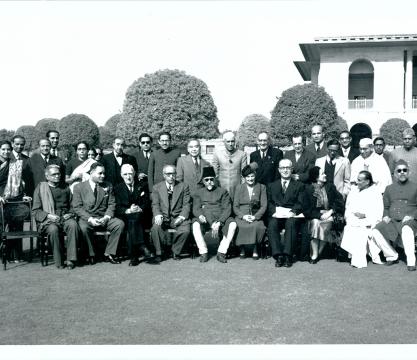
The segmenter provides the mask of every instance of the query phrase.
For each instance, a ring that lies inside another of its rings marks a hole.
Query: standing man
[[[152,207],[154,218],[154,223],[151,230],[151,234],[155,249],[156,255],[155,262],[160,263],[162,255],[162,249],[161,244],[167,244],[168,229],[174,229],[177,231],[173,234],[172,249],[172,255],[174,260],[180,260],[180,253],[190,233],[190,196],[188,186],[184,183],[176,182],[176,167],[173,165],[165,165],[163,168],[163,174],[164,180],[153,186],[152,195]]]
[[[373,231],[373,237],[377,245],[383,252],[387,259],[387,265],[391,265],[398,262],[398,255],[388,241],[391,241],[403,247],[406,256],[407,268],[410,271],[416,271],[415,242],[415,238],[417,231],[417,184],[409,180],[409,170],[407,162],[403,160],[399,160],[394,166],[394,182],[387,187],[383,197],[384,205],[384,216],[381,222],[376,225]]]
[[[124,139],[120,138],[115,138],[113,142],[113,149],[112,153],[104,155],[101,161],[105,168],[106,177],[106,181],[110,183],[114,186],[120,183],[123,183],[123,179],[121,176],[121,166],[124,164],[128,164],[132,165],[136,172],[137,166],[136,159],[132,156],[124,153],[124,148],[125,144]]]
[[[258,133],[257,141],[258,149],[250,154],[250,163],[256,162],[258,166],[256,173],[256,177],[258,182],[265,185],[274,181],[279,178],[278,166],[279,162],[283,157],[283,152],[279,149],[272,147],[270,143],[270,138],[269,134],[265,131]]]
[[[343,130],[339,135],[339,140],[340,146],[339,155],[348,158],[349,162],[352,163],[352,162],[356,157],[360,155],[360,153],[358,149],[352,147],[352,137],[350,132],[346,130]]]
[[[376,137],[373,141],[374,146],[374,150],[375,154],[383,157],[389,166],[389,162],[390,154],[388,151],[385,151],[385,145],[386,147],[385,141],[383,137]]]
[[[65,167],[61,158],[50,154],[51,146],[50,140],[46,139],[41,139],[39,142],[39,151],[33,153],[29,160],[29,164],[31,171],[33,177],[32,182],[34,189],[41,181],[46,181],[45,174],[45,168],[49,165],[55,164],[59,166],[61,174],[60,178],[62,183],[66,182],[65,181]]]
[[[306,147],[306,150],[309,151],[316,156],[316,159],[327,155],[327,149],[326,144],[324,140],[324,136],[323,129],[322,125],[314,125],[311,130],[311,137],[313,141],[313,142]]]
[[[292,179],[307,183],[309,179],[309,171],[315,164],[315,156],[310,152],[305,150],[304,143],[302,135],[297,134],[292,137],[292,141],[293,149],[286,152],[284,158],[291,160],[293,166],[292,175]]]
[[[34,192],[32,212],[38,225],[39,232],[47,235],[53,251],[55,266],[60,269],[65,268],[62,259],[64,255],[64,250],[62,232],[66,233],[66,260],[65,265],[68,270],[72,270],[75,266],[77,259],[77,245],[79,237],[79,228],[75,216],[70,207],[71,203],[71,193],[68,185],[60,183],[61,172],[58,165],[48,165],[45,170],[45,176],[47,181],[39,183]]]
[[[104,254],[105,260],[113,264],[120,264],[120,261],[116,258],[116,254],[119,240],[124,228],[124,224],[122,220],[114,217],[115,209],[116,204],[112,186],[104,183],[105,173],[105,168],[100,162],[92,164],[90,171],[90,177],[88,181],[77,184],[74,188],[72,204],[73,210],[79,218],[79,226],[84,239],[87,243],[89,255],[89,262],[92,266],[96,262],[94,249],[92,243],[93,232],[103,230],[110,231],[110,236]]]
[[[190,195],[193,196],[196,191],[200,188],[205,187],[202,183],[203,168],[210,166],[208,162],[201,158],[201,146],[199,140],[195,139],[191,139],[188,143],[187,147],[188,155],[184,157],[180,157],[177,162],[177,181],[182,182],[188,185],[190,191]]]
[[[12,139],[12,146],[13,150],[10,156],[11,160],[22,160],[22,179],[25,185],[25,193],[30,197],[33,193],[34,188],[33,185],[33,178],[29,163],[29,157],[23,153],[26,142],[25,138],[21,135],[15,135]]]
[[[291,267],[298,229],[305,220],[294,217],[302,212],[302,194],[304,190],[304,186],[301,182],[291,179],[292,171],[292,165],[291,161],[287,159],[282,159],[279,164],[280,179],[272,183],[267,186],[268,206],[268,226],[267,230],[273,256],[276,261],[275,267]],[[285,233],[284,238],[281,238],[280,232],[285,228]]]
[[[388,166],[385,161],[382,157],[375,154],[373,150],[373,144],[372,139],[368,138],[364,138],[359,141],[360,152],[361,156],[357,157],[352,163],[351,170],[351,183],[355,185],[359,174],[362,170],[367,170],[372,174],[373,180],[376,186],[380,191],[382,195],[385,190],[386,186],[390,185],[392,182],[391,174]]]
[[[219,245],[216,258],[220,263],[227,263],[226,254],[235,233],[237,227],[237,223],[231,216],[232,209],[230,196],[226,190],[215,186],[215,173],[213,167],[205,167],[203,174],[203,179],[204,187],[196,191],[193,203],[193,213],[196,218],[193,223],[192,228],[193,233],[200,255],[200,262],[204,263],[208,261],[208,249],[203,234],[210,230],[213,238],[222,238]]]
[[[164,180],[163,173],[163,169],[165,165],[172,165],[176,166],[178,158],[181,156],[180,150],[176,148],[171,147],[171,134],[168,132],[162,132],[159,136],[158,142],[160,146],[160,149],[155,150],[151,155],[149,160],[148,175],[149,190],[152,192],[153,186]]]
[[[325,174],[328,183],[333,183],[338,191],[343,195],[344,199],[346,199],[351,187],[350,183],[351,179],[351,166],[349,160],[339,155],[340,145],[336,139],[333,139],[327,142],[327,155],[317,159],[315,165],[320,167]]]
[[[141,181],[145,181],[148,182],[147,178],[148,174],[149,160],[152,153],[152,144],[153,140],[151,136],[146,133],[142,133],[139,137],[139,149],[135,151],[132,155],[135,157],[137,164],[138,169],[137,170],[138,179]]]
[[[50,155],[52,155],[58,157],[62,159],[62,153],[58,151],[59,139],[60,135],[58,131],[56,130],[48,130],[46,134],[46,138],[50,141],[51,146],[50,151]]]
[[[394,171],[395,163],[401,159],[407,162],[408,166],[409,172],[408,176],[415,181],[417,181],[417,148],[415,147],[416,141],[416,137],[413,128],[408,128],[404,130],[402,135],[403,147],[394,149],[390,154],[389,165],[392,174]]]
[[[116,216],[124,221],[125,227],[127,231],[128,250],[130,258],[129,266],[135,266],[139,265],[139,253],[142,251],[147,259],[151,258],[151,253],[145,245],[143,227],[144,213],[149,207],[150,200],[149,197],[148,185],[140,182],[135,178],[135,171],[132,165],[128,164],[124,164],[121,168],[121,175],[124,182],[117,185],[114,190],[116,203]]]
[[[223,134],[223,140],[225,148],[217,150],[214,154],[212,163],[220,184],[220,186],[228,191],[231,199],[233,199],[235,187],[242,182],[241,173],[242,169],[247,165],[247,157],[246,153],[236,148],[236,142],[234,133],[232,131],[228,131]]]

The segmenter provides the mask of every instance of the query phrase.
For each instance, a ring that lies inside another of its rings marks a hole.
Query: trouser
[[[219,231],[219,235],[222,236],[218,249],[219,253],[226,254],[235,233],[237,225],[235,221],[231,218],[226,220],[226,221],[223,227],[220,227]],[[199,250],[200,255],[208,253],[207,245],[205,241],[203,236],[206,232],[211,230],[209,223],[201,224],[197,221],[195,221],[192,226],[193,235],[197,246]]]
[[[73,219],[69,219],[64,221],[63,225],[55,224],[50,224],[43,230],[47,235],[53,251],[53,255],[56,266],[62,266],[62,256],[64,252],[63,243],[61,235],[62,231],[66,234],[66,246],[67,252],[66,261],[77,261],[77,244],[79,240],[79,228],[77,222]]]
[[[268,226],[267,230],[271,248],[272,256],[275,258],[280,255],[293,255],[295,244],[296,243],[297,229],[300,225],[303,219],[290,218],[286,219],[282,218],[273,218],[273,217],[269,219]],[[283,239],[280,234],[282,229],[285,229],[285,233]]]
[[[92,243],[92,236],[95,231],[109,231],[110,233],[107,245],[105,251],[106,254],[112,255],[116,255],[119,240],[124,228],[124,222],[117,218],[112,218],[107,222],[106,226],[94,227],[86,221],[82,219],[79,220],[79,226],[84,239],[86,243],[88,248],[88,252],[90,257],[95,256],[95,252]]]
[[[130,257],[139,257],[139,250],[145,246],[144,239],[144,232],[142,224],[142,217],[138,214],[129,214],[123,219],[127,230],[127,236],[128,252]]]
[[[369,251],[371,258],[374,259],[380,260],[379,256],[379,252],[382,251],[386,260],[390,261],[394,261],[398,259],[398,254],[380,232],[379,230],[373,228],[372,233],[372,238],[368,241]]]
[[[181,253],[183,247],[189,236],[190,232],[190,226],[189,221],[181,224],[175,228],[176,232],[172,234],[172,243],[171,247],[173,254],[178,255]],[[155,249],[155,253],[158,257],[162,255],[162,249],[161,244],[165,244],[168,243],[167,238],[171,235],[167,232],[170,227],[164,224],[160,225],[153,224],[151,231],[151,235],[152,239]]]

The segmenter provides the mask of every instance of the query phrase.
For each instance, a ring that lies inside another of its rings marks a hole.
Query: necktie
[[[198,173],[199,171],[199,165],[197,157],[196,159],[195,157],[194,162],[195,168]]]
[[[283,181],[282,186],[282,192],[284,195],[287,189],[287,181]]]
[[[15,160],[20,160],[20,155],[18,154],[16,154],[15,158],[17,159]]]
[[[49,160],[49,158],[50,157],[46,156],[44,158],[46,164],[48,164]]]
[[[93,192],[94,192],[94,196],[97,201],[97,185],[96,185]]]
[[[56,156],[56,150],[55,149],[51,149],[51,154],[52,156]]]
[[[316,149],[317,153],[320,152],[320,146],[316,146],[318,147]]]

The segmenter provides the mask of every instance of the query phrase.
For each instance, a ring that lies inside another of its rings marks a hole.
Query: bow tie
[[[117,159],[118,158],[121,158],[122,156],[122,154],[116,154]]]

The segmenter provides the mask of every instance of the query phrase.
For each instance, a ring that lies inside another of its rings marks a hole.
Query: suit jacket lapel
[[[171,210],[174,209],[175,206],[177,201],[178,201],[180,193],[180,190],[178,184],[180,184],[176,182],[173,187],[173,192],[171,204]]]
[[[334,174],[336,174],[339,170],[341,168],[342,162],[341,158],[336,158],[335,161],[335,169]]]

